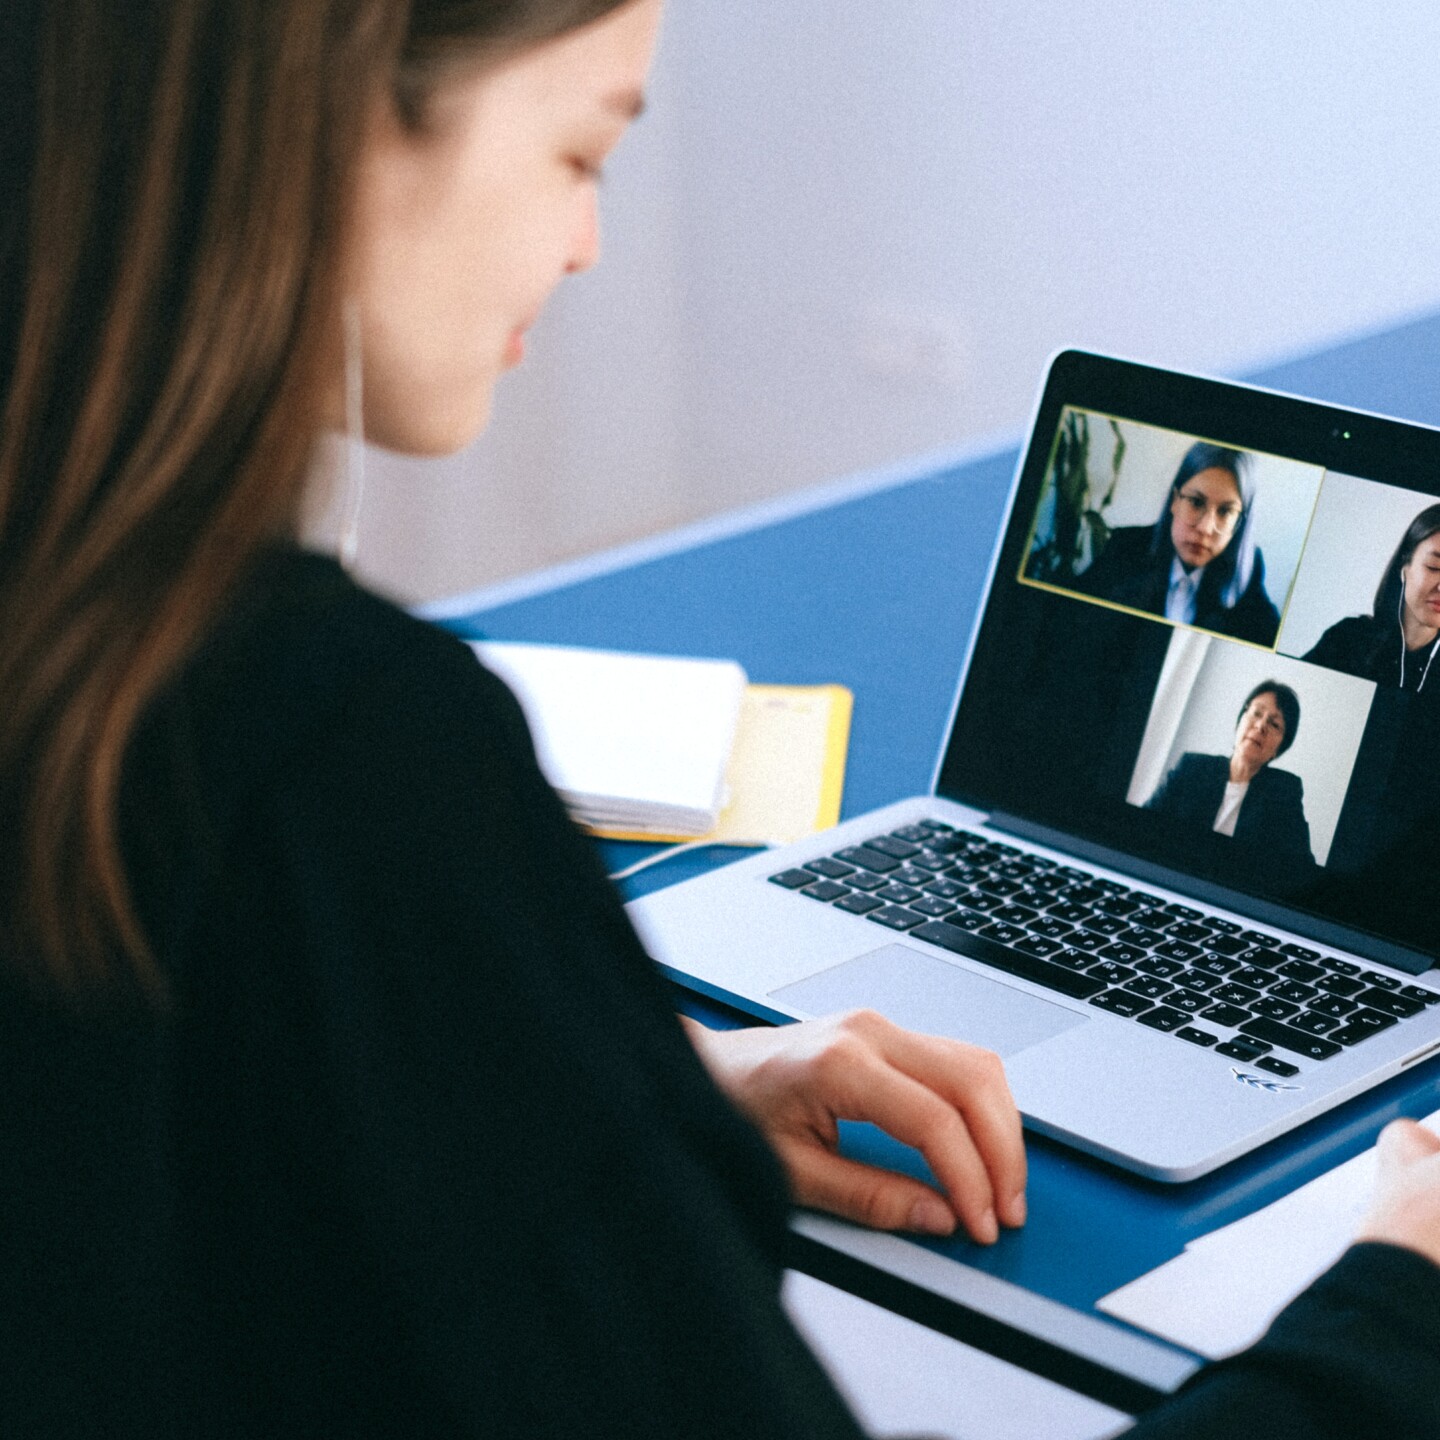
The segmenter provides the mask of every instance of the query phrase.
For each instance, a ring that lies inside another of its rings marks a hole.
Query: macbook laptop
[[[1162,1182],[1196,1178],[1440,1050],[1440,973],[1428,973],[1440,943],[1440,662],[1440,431],[1261,390],[1070,350],[1055,357],[1041,389],[930,794],[905,799],[782,850],[769,851],[634,901],[628,908],[652,955],[675,980],[773,1021],[870,1006],[904,1025],[996,1049],[1029,1128]]]

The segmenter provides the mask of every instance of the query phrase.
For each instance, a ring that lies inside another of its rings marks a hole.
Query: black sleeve
[[[342,707],[291,762],[258,818],[254,844],[277,843],[274,876],[315,1017],[336,1124],[337,1181],[355,1212],[359,1263],[393,1307],[405,1365],[427,1412],[451,1416],[454,1435],[856,1437],[855,1423],[786,1318],[777,1300],[787,1203],[774,1157],[712,1088],[587,841],[574,830],[537,770],[517,704],[465,649],[447,636],[409,634],[377,663],[360,669]]]
[[[1416,1253],[1389,1245],[1367,1244],[1352,1247],[1337,1264],[1282,1312],[1262,1339],[1251,1349],[1199,1372],[1175,1398],[1148,1414],[1126,1436],[1133,1440],[1195,1440],[1246,1435],[1273,1440],[1355,1440],[1359,1437],[1427,1437],[1440,1435],[1440,1270]]]

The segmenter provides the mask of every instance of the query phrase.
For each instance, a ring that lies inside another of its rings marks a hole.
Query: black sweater
[[[0,1187],[3,1436],[634,1436],[853,1437],[859,1432],[777,1304],[787,1216],[783,1180],[767,1148],[710,1085],[587,842],[571,826],[537,770],[518,706],[460,643],[352,586],[331,562],[284,552],[270,561],[222,630],[148,718],[127,764],[122,833],[141,911],[176,992],[166,1019],[116,1013],[83,1020],[12,991],[0,1011],[6,1181]],[[1146,1434],[1354,1435],[1353,1415],[1395,1414],[1390,1434],[1440,1432],[1440,1275],[1418,1256],[1372,1246],[1359,1250],[1247,1361],[1216,1369]]]

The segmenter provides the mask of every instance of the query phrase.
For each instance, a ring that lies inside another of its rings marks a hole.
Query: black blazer
[[[1239,844],[1264,849],[1277,858],[1313,863],[1308,824],[1304,813],[1302,780],[1295,773],[1266,766],[1255,775],[1239,811],[1233,839]],[[1213,827],[1228,780],[1229,757],[1186,752],[1147,803],[1146,808],[1209,830]]]
[[[1114,530],[1100,555],[1078,579],[1077,586],[1083,593],[1164,617],[1173,555],[1167,545],[1162,555],[1152,553],[1152,526],[1135,526]],[[1195,627],[1264,645],[1272,645],[1279,630],[1279,613],[1265,589],[1263,556],[1257,548],[1251,581],[1233,607],[1225,607],[1214,587],[1203,578],[1197,594]]]

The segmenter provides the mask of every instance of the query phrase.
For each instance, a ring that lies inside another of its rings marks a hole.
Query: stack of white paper
[[[489,641],[472,644],[482,661],[512,688],[527,715],[541,767],[577,820],[591,828],[659,835],[701,835],[713,827],[725,799],[724,780],[746,683],[744,671],[734,662],[644,655],[561,646]]]
[[[1237,1352],[1258,1340],[1281,1309],[1338,1259],[1352,1240],[1369,1205],[1375,1183],[1376,1155],[1373,1147],[1257,1212],[1192,1241],[1181,1255],[1098,1301],[1099,1309],[1214,1360]],[[1440,1133],[1439,1110],[1420,1123]]]

